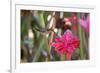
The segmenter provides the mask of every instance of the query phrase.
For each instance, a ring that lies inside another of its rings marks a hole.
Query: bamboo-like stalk
[[[85,32],[82,33],[84,34],[83,37],[84,44],[85,52],[85,59],[88,59],[88,48],[89,50],[88,45],[88,41],[86,40],[88,40],[85,35]]]
[[[84,36],[80,23],[78,26],[79,33],[78,31],[79,35],[80,41],[80,59],[84,59],[84,48],[83,44],[84,46],[83,37]],[[78,19],[80,19],[80,13],[77,14]]]
[[[49,48],[48,53],[48,60],[52,59],[51,58],[51,44],[53,40],[54,34],[54,32],[52,30],[50,33],[50,36],[48,48]],[[56,20],[58,19],[59,15],[58,13],[54,12],[53,11],[52,18],[53,22],[52,23],[52,28],[50,28],[54,30],[56,25]]]
[[[44,16],[43,17],[44,13],[45,12],[41,12],[39,15],[40,19],[40,23],[42,28],[45,28]]]
[[[49,44],[48,48],[49,46],[49,51],[47,52],[49,52],[48,56],[48,60],[50,60],[51,56],[51,44],[53,40],[54,32],[51,31],[50,34]],[[56,28],[55,27],[56,21],[55,17],[52,17],[53,21],[52,25],[52,29]]]

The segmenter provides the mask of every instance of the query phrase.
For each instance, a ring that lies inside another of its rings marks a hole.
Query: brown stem
[[[51,58],[51,44],[53,40],[54,34],[54,33],[52,30],[50,33],[49,46],[48,44],[49,49],[48,60],[52,59]],[[55,12],[53,12],[53,14],[51,15],[53,15],[52,19],[53,19],[52,25],[52,29],[54,30],[56,25],[56,22],[59,17],[59,13]]]

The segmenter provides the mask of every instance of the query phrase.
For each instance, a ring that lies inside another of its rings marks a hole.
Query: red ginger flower
[[[66,31],[62,36],[61,38],[57,36],[55,39],[55,43],[54,41],[51,45],[56,48],[54,49],[56,50],[58,54],[62,55],[66,54],[67,59],[70,60],[72,55],[75,50],[75,49],[79,47],[79,39],[75,36],[74,36],[70,30],[66,30]]]

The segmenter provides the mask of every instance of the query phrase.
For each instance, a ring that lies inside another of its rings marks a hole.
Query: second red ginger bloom
[[[62,37],[58,37],[58,35],[55,39],[55,43],[54,41],[51,45],[56,48],[54,49],[56,50],[58,54],[62,55],[66,54],[66,58],[69,60],[71,60],[71,57],[73,53],[75,50],[75,49],[79,48],[79,46],[80,42],[78,38],[74,35],[73,34],[70,30],[66,30],[64,34],[63,33]]]

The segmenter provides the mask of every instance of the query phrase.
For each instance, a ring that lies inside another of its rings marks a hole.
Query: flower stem
[[[64,54],[60,57],[61,61],[65,61],[67,58],[66,59],[66,54]]]

